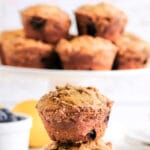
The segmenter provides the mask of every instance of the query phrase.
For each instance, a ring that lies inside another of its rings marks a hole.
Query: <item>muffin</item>
[[[0,34],[0,43],[1,43],[6,40],[11,38],[24,37],[25,37],[24,31],[21,29],[16,29],[18,30],[13,30],[5,31]]]
[[[64,69],[68,69],[87,70],[111,70],[113,65],[114,61],[117,51],[117,47],[109,41],[105,39],[98,37],[94,37],[86,35],[84,35],[75,38],[69,41],[68,41],[64,39],[61,40],[56,47],[56,50],[62,62],[62,65]]]
[[[37,107],[39,114],[50,137],[52,140],[63,143],[81,143],[90,141],[95,140],[101,138],[104,134],[108,122],[111,109],[112,105],[112,101],[111,101],[107,98],[99,93],[97,89],[90,87],[85,88],[83,87],[76,87],[69,85],[67,85],[63,87],[56,87],[56,91],[51,92],[43,96],[39,102],[38,101]]]
[[[56,149],[59,150],[57,149],[62,150],[67,150],[65,149],[70,150],[112,150],[112,148],[111,143],[105,143],[105,142],[101,140],[96,140],[98,141],[93,141],[89,143],[85,143],[81,144],[80,143],[74,144],[72,143],[68,144],[64,144],[52,141],[43,149],[46,150],[52,150]]]
[[[133,34],[129,33],[125,33],[121,38],[116,41],[116,45],[118,46],[118,53],[116,59],[114,68],[119,69],[136,69],[146,67],[148,63],[150,51],[150,44],[141,39],[137,36]]]
[[[114,6],[110,4],[106,3],[100,3],[96,5],[85,5],[77,9],[75,12],[77,22],[78,30],[80,35],[86,34],[94,36],[100,36],[112,41],[115,41],[123,34],[125,26],[127,22],[127,17],[124,12],[120,10]]]
[[[20,37],[25,37],[24,31],[21,29],[16,30],[4,31],[0,34],[0,48],[1,50],[2,43],[9,39],[12,39]]]
[[[10,32],[10,35],[6,35],[10,37],[10,38],[5,39],[3,38],[1,45],[1,50],[2,64],[7,65],[16,66],[29,67],[38,68],[42,68],[49,67],[49,68],[53,67],[55,61],[54,60],[56,54],[53,51],[53,46],[49,44],[42,43],[41,41],[36,41],[32,39],[29,39],[18,36],[15,36],[13,37]]]
[[[3,59],[2,54],[3,56],[2,51],[2,44],[9,39],[12,39],[20,37],[24,37],[25,35],[23,30],[22,29],[19,29],[15,30],[3,31],[0,35],[0,57],[2,60],[3,62]]]
[[[68,36],[68,32],[71,24],[71,22],[68,15],[63,11],[59,8],[55,6],[43,5],[35,5],[37,6],[32,6],[28,8],[21,12],[22,20],[25,32],[27,37],[45,41],[46,42],[54,43],[58,42],[61,38],[65,38]]]

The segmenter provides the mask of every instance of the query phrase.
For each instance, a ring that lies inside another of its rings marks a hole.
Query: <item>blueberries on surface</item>
[[[10,122],[19,121],[23,119],[22,117],[18,116],[17,116],[11,112],[7,109],[3,108],[1,108],[0,111],[0,123]]]
[[[0,122],[6,121],[8,118],[7,114],[4,112],[0,110]]]

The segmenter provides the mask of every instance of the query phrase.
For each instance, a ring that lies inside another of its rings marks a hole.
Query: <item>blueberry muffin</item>
[[[43,149],[46,150],[55,150],[53,149],[58,150],[112,150],[112,147],[110,143],[105,143],[105,142],[101,140],[96,140],[98,141],[94,141],[87,143],[79,144],[81,143],[74,144],[76,143],[64,144],[58,142],[52,141]]]
[[[3,31],[0,35],[0,43],[1,43],[6,40],[11,38],[24,37],[25,37],[25,34],[23,30],[22,29],[19,29],[15,30]]]
[[[3,56],[2,51],[2,44],[9,39],[12,39],[20,37],[25,37],[24,31],[21,29],[17,29],[19,30],[15,30],[3,31],[0,35],[0,58],[3,62],[3,59],[2,54]]]
[[[123,34],[125,26],[127,22],[127,17],[124,12],[120,10],[112,5],[107,3],[100,3],[96,5],[85,5],[77,9],[75,12],[77,22],[78,30],[80,35],[86,34],[94,36],[99,36],[103,37],[112,41],[115,41]]]
[[[55,55],[56,55],[54,51],[53,50],[53,46],[49,44],[42,43],[41,41],[36,41],[32,39],[30,39],[24,38],[20,36],[16,36],[6,35],[10,37],[6,39],[3,38],[1,45],[1,50],[2,64],[6,65],[15,66],[28,67],[39,68],[43,68],[47,67],[50,68],[52,67],[53,69],[53,66],[56,60],[56,58],[54,62]]]
[[[146,67],[148,63],[150,51],[150,44],[145,41],[141,39],[137,36],[130,33],[125,33],[121,38],[116,41],[116,45],[118,46],[118,53],[116,59],[114,68],[117,69],[134,69]]]
[[[45,41],[46,42],[55,43],[61,39],[62,38],[66,38],[68,35],[69,28],[71,24],[71,22],[68,15],[63,11],[59,8],[55,6],[43,5],[35,5],[37,6],[32,6],[26,9],[21,13],[22,19],[23,24],[26,35],[28,38],[32,38]]]
[[[63,87],[58,87],[57,86],[56,91],[53,91],[43,96],[39,102],[38,101],[37,107],[39,114],[51,139],[58,142],[65,143],[77,143],[75,142],[81,143],[90,141],[95,140],[101,138],[104,134],[108,122],[111,109],[112,105],[112,101],[111,101],[107,98],[98,92],[98,90],[94,88],[90,87],[85,88],[83,87],[76,87],[69,85],[67,85]]]
[[[61,40],[56,47],[56,50],[62,62],[63,68],[66,69],[89,70],[111,70],[113,65],[114,61],[117,51],[117,47],[109,41],[105,39],[99,37],[95,37],[84,35],[82,36],[76,37],[69,41],[64,39]]]
[[[12,39],[20,37],[25,37],[24,31],[21,29],[16,30],[4,31],[0,34],[0,48],[2,44],[2,43],[9,39]]]

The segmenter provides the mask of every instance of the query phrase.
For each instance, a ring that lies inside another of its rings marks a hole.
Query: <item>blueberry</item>
[[[92,36],[95,36],[96,32],[96,29],[94,24],[92,23],[88,23],[87,26],[87,33]]]
[[[107,126],[110,116],[110,111],[106,117],[105,116],[104,123],[106,123]]]
[[[107,118],[104,119],[104,121],[106,124],[107,126],[109,119],[109,115],[105,117]]]
[[[16,116],[17,120],[19,121],[24,119],[24,117]]]
[[[96,131],[94,130],[92,130],[87,134],[87,138],[93,140],[96,138]]]
[[[46,20],[42,18],[35,16],[33,16],[30,22],[31,25],[33,29],[38,30],[43,28],[46,22]]]
[[[19,121],[23,119],[22,117],[18,116],[17,116],[11,112],[7,109],[3,108],[4,109],[0,109],[0,120],[1,124],[3,122],[10,122]]]
[[[6,122],[8,118],[7,114],[6,113],[2,111],[2,108],[0,111],[0,122]]]
[[[9,114],[8,117],[8,122],[18,121],[16,116],[12,114]]]
[[[10,112],[8,109],[4,108],[0,109],[0,111],[7,113],[11,113]]]

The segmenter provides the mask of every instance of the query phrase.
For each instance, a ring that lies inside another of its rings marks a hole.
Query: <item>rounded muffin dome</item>
[[[52,140],[66,143],[67,142],[85,142],[89,141],[94,140],[103,136],[108,123],[110,111],[112,106],[112,101],[111,101],[107,98],[98,92],[98,90],[92,87],[77,87],[69,85],[67,85],[63,87],[56,87],[56,91],[49,92],[48,94],[44,95],[38,103],[37,108],[47,131]]]

